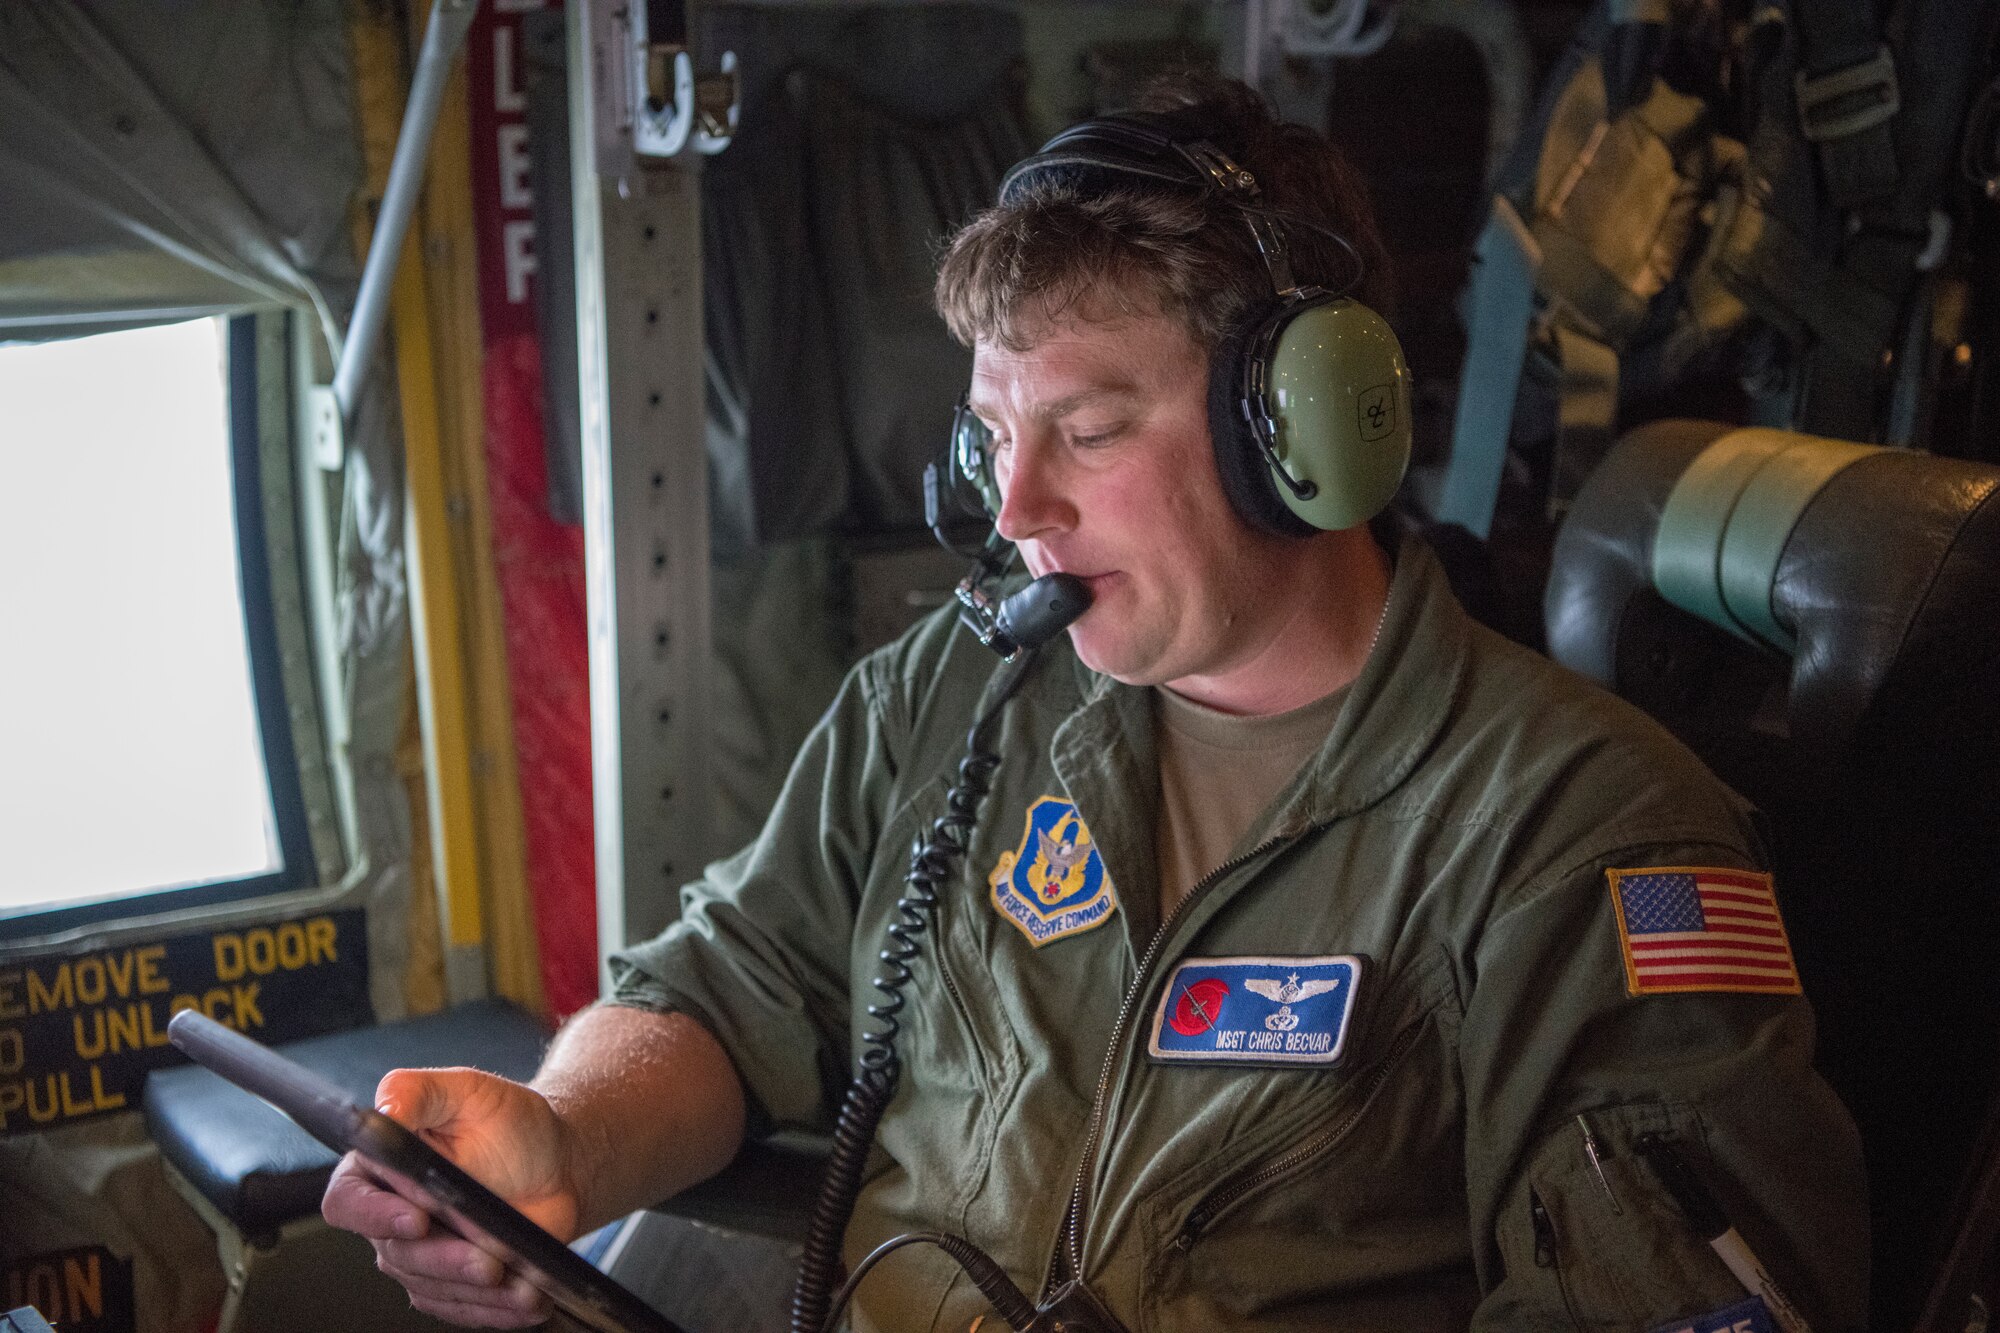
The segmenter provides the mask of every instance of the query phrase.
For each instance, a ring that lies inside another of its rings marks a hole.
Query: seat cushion
[[[147,1080],[142,1099],[150,1133],[168,1161],[247,1237],[266,1237],[288,1222],[315,1213],[337,1156],[268,1105],[201,1066],[187,1065],[153,1072]],[[516,1079],[528,1079],[536,1069],[549,1036],[535,1018],[505,1000],[486,1000],[399,1023],[350,1030],[294,1042],[276,1049],[332,1080],[364,1104],[371,1104],[377,1083],[391,1068],[469,1066]]]

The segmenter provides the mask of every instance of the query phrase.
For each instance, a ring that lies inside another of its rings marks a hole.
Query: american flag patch
[[[1722,868],[1660,867],[1607,871],[1618,926],[1629,995],[1713,990],[1797,995],[1801,987],[1769,874]]]

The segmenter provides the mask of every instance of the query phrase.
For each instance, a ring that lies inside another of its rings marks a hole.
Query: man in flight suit
[[[1732,1326],[1746,1292],[1665,1190],[1646,1153],[1663,1151],[1694,1174],[1813,1328],[1859,1329],[1867,1295],[1863,1190],[1854,1128],[1810,1066],[1812,1031],[1747,808],[1637,712],[1469,621],[1421,541],[1384,542],[1365,524],[1302,533],[1257,512],[1211,424],[1211,372],[1273,285],[1242,208],[1212,192],[1143,178],[1077,183],[1058,174],[1014,188],[956,238],[941,267],[939,309],[976,356],[967,407],[982,424],[998,528],[1035,576],[1064,571],[1088,585],[1091,608],[1035,659],[991,732],[999,764],[913,965],[897,1046],[902,1078],[845,1239],[848,1263],[897,1233],[937,1229],[970,1238],[1031,1294],[1077,1278],[1129,1329],[1521,1330]],[[804,748],[760,839],[685,890],[683,917],[658,938],[613,959],[613,995],[567,1025],[531,1086],[464,1071],[390,1074],[381,1103],[563,1237],[665,1198],[725,1166],[749,1133],[830,1123],[860,1034],[915,839],[938,819],[996,660],[943,615],[861,662]],[[1253,175],[1299,274],[1379,304],[1383,265],[1358,185],[1318,135],[1276,122],[1241,86],[1195,81],[1155,90],[1152,104]],[[327,1218],[366,1234],[419,1307],[466,1324],[519,1327],[540,1317],[533,1292],[344,1163],[326,1193]],[[947,1258],[912,1249],[860,1286],[855,1328],[965,1330],[989,1307]]]

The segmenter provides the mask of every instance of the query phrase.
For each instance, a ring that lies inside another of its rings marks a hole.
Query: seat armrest
[[[715,1226],[789,1242],[803,1242],[831,1148],[830,1138],[784,1131],[765,1140],[746,1143],[733,1161],[715,1176],[656,1206],[654,1210]]]

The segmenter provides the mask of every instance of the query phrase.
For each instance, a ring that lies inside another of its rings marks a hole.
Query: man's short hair
[[[1179,190],[1133,176],[1130,185],[1095,193],[1048,181],[1030,184],[1018,197],[980,213],[950,240],[934,288],[937,308],[958,340],[969,347],[982,340],[1021,351],[1048,325],[1107,299],[1114,313],[1163,314],[1179,321],[1200,347],[1211,353],[1235,327],[1274,297],[1270,278],[1242,216],[1216,191]],[[1200,71],[1165,76],[1146,87],[1131,110],[1174,113],[1212,130],[1209,141],[1257,177],[1264,206],[1303,217],[1348,239],[1355,253],[1303,226],[1282,227],[1297,282],[1346,287],[1353,279],[1357,255],[1364,271],[1351,294],[1385,314],[1391,291],[1389,265],[1360,175],[1322,134],[1302,125],[1278,121],[1259,94],[1240,82]]]

